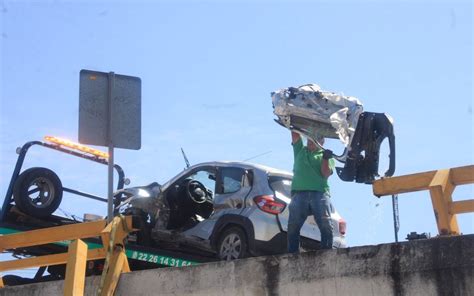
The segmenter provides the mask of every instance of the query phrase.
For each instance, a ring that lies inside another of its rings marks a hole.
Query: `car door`
[[[195,171],[191,174],[186,176],[181,179],[191,179],[199,182],[204,185],[207,189],[211,191],[210,193],[213,199],[215,198],[216,186],[216,168],[208,166]],[[207,239],[210,235],[212,231],[214,223],[211,216],[207,219],[203,219],[202,217],[198,217],[200,223],[193,227],[183,232],[186,237],[191,238]],[[192,244],[192,241],[189,242]]]
[[[244,206],[245,199],[249,193],[252,187],[247,178],[247,172],[244,168],[236,167],[219,167],[217,172],[216,189],[216,193],[214,199],[214,208],[215,212],[218,216],[229,213],[240,214]]]
[[[245,197],[249,194],[251,187],[247,179],[246,169],[235,167],[217,167],[217,176],[215,182],[215,190],[213,198],[214,212],[209,218],[202,221],[195,227],[185,232],[187,236],[190,235],[204,239],[209,239],[210,236],[219,217],[225,214],[240,214],[243,208]]]

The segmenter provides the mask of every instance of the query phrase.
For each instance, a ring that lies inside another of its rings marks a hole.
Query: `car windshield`
[[[278,176],[274,176],[270,175],[268,181],[269,179],[269,184],[272,189],[275,193],[277,198],[281,195],[289,199],[291,199],[291,188],[292,180],[289,178]]]

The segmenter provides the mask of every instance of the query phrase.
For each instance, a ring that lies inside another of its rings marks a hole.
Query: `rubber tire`
[[[63,189],[62,184],[58,176],[50,169],[39,167],[35,167],[26,170],[20,174],[15,183],[13,191],[13,195],[16,206],[24,213],[33,217],[42,218],[50,216],[59,206],[62,200]],[[28,194],[28,190],[33,181],[38,178],[44,178],[49,180],[53,186],[54,192],[51,203],[42,209],[32,204]]]
[[[221,260],[226,260],[222,258],[221,253],[221,247],[225,240],[228,236],[233,234],[238,236],[241,242],[240,252],[237,259],[247,258],[249,255],[248,248],[248,244],[247,237],[244,231],[240,227],[236,226],[232,226],[223,231],[219,237],[219,239],[217,245],[217,258]],[[233,259],[231,259],[226,261],[229,261]]]

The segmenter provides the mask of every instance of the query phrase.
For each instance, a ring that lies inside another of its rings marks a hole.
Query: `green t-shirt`
[[[329,188],[328,179],[323,177],[321,174],[321,166],[323,158],[323,150],[311,152],[304,146],[301,139],[293,144],[294,156],[294,163],[293,172],[294,174],[292,182],[292,191],[316,191],[329,193]],[[334,170],[335,163],[333,158],[329,159],[329,160],[329,166],[331,170]]]

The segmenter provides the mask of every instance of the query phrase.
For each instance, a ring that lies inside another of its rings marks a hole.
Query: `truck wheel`
[[[248,257],[247,247],[248,248],[247,238],[244,232],[241,228],[237,227],[230,227],[221,234],[217,246],[217,254],[219,259],[229,261]]]
[[[50,169],[38,167],[34,167],[26,170],[20,174],[15,183],[13,193],[16,206],[24,213],[37,218],[43,218],[52,214],[60,205],[62,198],[63,189],[62,184],[58,176]]]

